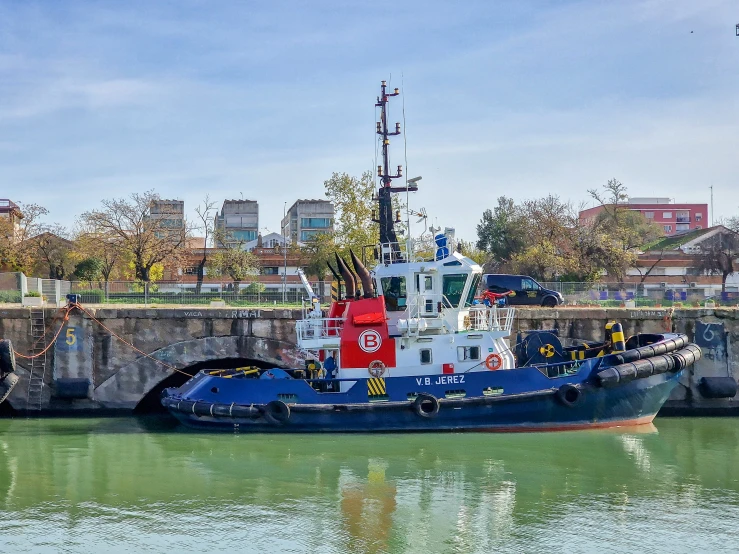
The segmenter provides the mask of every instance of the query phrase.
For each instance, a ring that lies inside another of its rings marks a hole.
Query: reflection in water
[[[565,433],[502,435],[474,434],[285,436],[196,434],[152,419],[0,420],[0,516],[4,523],[0,542],[11,552],[168,551],[425,552],[588,551],[730,551],[738,543],[739,497],[739,427],[734,420],[659,419],[657,428]]]

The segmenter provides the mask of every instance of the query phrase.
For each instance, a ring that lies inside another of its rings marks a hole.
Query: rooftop
[[[644,251],[665,250],[679,249],[680,247],[686,243],[696,239],[716,229],[716,227],[710,227],[705,229],[695,230],[688,232],[667,237],[660,238],[641,247]]]

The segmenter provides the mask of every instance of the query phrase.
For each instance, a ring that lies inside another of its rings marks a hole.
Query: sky
[[[211,200],[247,198],[259,200],[261,230],[278,232],[285,202],[324,197],[323,183],[335,171],[357,176],[375,166],[375,102],[381,79],[403,90],[390,106],[390,123],[405,120],[405,136],[391,141],[391,165],[407,164],[406,175],[424,177],[410,200],[411,209],[425,208],[432,224],[457,228],[457,236],[472,241],[484,209],[493,207],[501,194],[521,201],[554,194],[577,205],[590,202],[587,191],[617,177],[633,196],[670,197],[679,202],[710,202],[709,186],[714,186],[715,218],[739,215],[739,37],[734,35],[739,13],[737,0],[505,1],[273,1],[66,1],[0,0],[0,197],[49,208],[47,220],[73,228],[78,214],[100,207],[100,201],[153,189],[163,197],[183,199],[189,218],[208,194]],[[412,233],[424,231],[413,219]]]

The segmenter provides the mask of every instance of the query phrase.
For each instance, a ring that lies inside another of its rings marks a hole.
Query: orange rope
[[[88,317],[99,325],[120,341],[129,346],[135,351],[161,365],[173,371],[181,373],[190,377],[192,377],[192,375],[166,363],[148,354],[136,347],[134,345],[118,335],[107,327],[79,304],[73,304],[72,307],[76,308],[85,313]]]
[[[53,338],[47,346],[41,352],[31,356],[27,356],[19,353],[18,351],[14,351],[16,356],[21,358],[30,360],[41,356],[45,354],[55,343],[65,324],[68,320],[72,307],[68,307],[65,312],[63,320]],[[45,338],[46,334],[44,332],[44,336],[39,338],[33,345],[35,347],[38,342]]]
[[[45,341],[47,334],[48,336],[49,331],[54,324],[57,320],[62,312],[64,312],[66,319],[64,321],[68,319],[67,315],[70,310],[66,305],[65,307],[59,308],[50,321],[46,323],[44,330],[44,334],[36,339],[36,340],[32,345],[32,349],[36,347],[40,342]]]

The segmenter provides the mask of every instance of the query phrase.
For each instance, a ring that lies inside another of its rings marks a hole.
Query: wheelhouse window
[[[477,293],[479,285],[482,275],[478,273],[472,276],[472,282],[466,298],[464,307],[468,307],[473,304],[474,298]]]
[[[396,311],[404,311],[406,307],[406,301],[407,297],[406,288],[406,281],[405,277],[400,276],[396,277],[384,277],[380,279],[383,294],[387,311],[391,312]]]
[[[450,274],[448,275],[443,275],[442,284],[442,293],[444,297],[444,303],[449,307],[459,307],[459,306],[468,276],[467,274]]]

